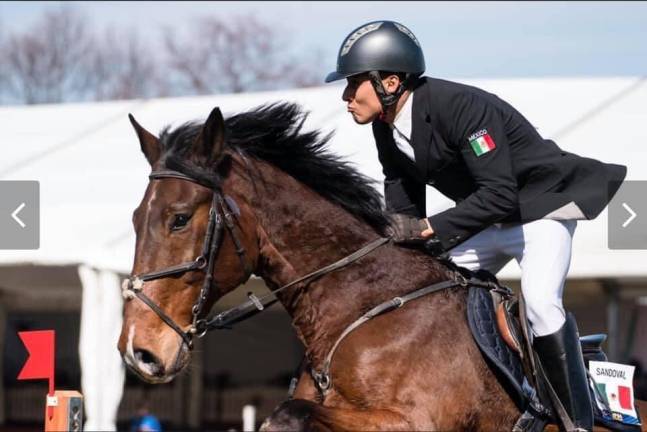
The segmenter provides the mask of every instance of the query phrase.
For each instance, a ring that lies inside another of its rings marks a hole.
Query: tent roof
[[[131,223],[131,213],[140,201],[146,186],[149,169],[127,117],[130,112],[149,130],[158,131],[167,124],[177,125],[188,120],[204,119],[215,105],[220,106],[225,114],[241,111],[269,102],[283,100],[298,102],[311,112],[305,128],[319,128],[326,132],[336,130],[330,145],[333,150],[349,158],[363,173],[382,181],[382,175],[370,128],[355,126],[340,98],[342,87],[336,85],[308,89],[229,95],[74,104],[7,107],[0,107],[0,127],[3,137],[0,180],[39,180],[41,190],[41,248],[33,251],[0,251],[0,266],[18,263],[63,264],[82,263],[126,273],[130,271],[134,253],[134,234]],[[544,137],[555,139],[563,149],[587,156],[629,166],[628,179],[639,180],[647,161],[647,154],[640,144],[647,141],[647,112],[644,108],[647,92],[646,80],[636,77],[616,78],[576,78],[460,80],[499,95],[521,111],[537,128]],[[596,220],[579,222],[575,237],[571,277],[646,277],[647,251],[612,251],[607,248],[606,210]],[[428,210],[433,213],[452,204],[430,188],[428,195]],[[499,275],[516,278],[520,275],[516,264],[510,264]]]

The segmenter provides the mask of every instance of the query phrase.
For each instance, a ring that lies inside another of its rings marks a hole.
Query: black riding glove
[[[434,235],[430,238],[425,240],[424,246],[427,253],[432,256],[441,259],[449,259],[449,255],[442,245],[439,239]]]
[[[390,215],[390,226],[388,231],[389,235],[395,243],[403,244],[420,245],[424,244],[425,240],[422,236],[422,231],[423,231],[429,228],[423,219],[419,219],[403,214],[395,214]]]

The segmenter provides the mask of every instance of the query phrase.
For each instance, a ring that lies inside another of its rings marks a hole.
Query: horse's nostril
[[[146,350],[138,350],[136,351],[135,352],[135,356],[138,361],[148,364],[153,363],[157,363],[157,359],[156,358],[153,354]]]
[[[134,354],[135,356],[135,360],[142,366],[152,375],[163,375],[164,371],[164,368],[161,362],[155,355],[148,351],[140,349],[141,350],[135,350]]]

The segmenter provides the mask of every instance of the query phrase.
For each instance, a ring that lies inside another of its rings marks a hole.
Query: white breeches
[[[543,219],[523,224],[496,224],[486,229],[449,251],[450,255],[455,263],[471,270],[485,269],[495,274],[513,258],[519,263],[522,273],[521,288],[526,301],[529,321],[535,335],[542,336],[558,331],[565,321],[565,314],[562,302],[563,287],[570,266],[572,239],[577,224],[576,220],[561,221],[557,220]]]

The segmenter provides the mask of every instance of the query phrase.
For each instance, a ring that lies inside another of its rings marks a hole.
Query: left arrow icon
[[[12,213],[11,215],[14,220],[23,228],[27,227],[26,226],[26,224],[17,216],[20,211],[25,207],[25,203],[21,203]]]

